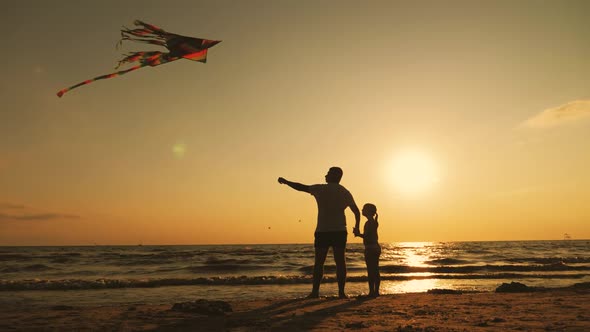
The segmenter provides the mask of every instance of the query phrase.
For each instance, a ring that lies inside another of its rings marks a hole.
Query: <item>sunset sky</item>
[[[188,1],[36,1],[5,2],[0,12],[3,49],[0,58],[0,245],[312,243],[317,208],[313,197],[278,184],[277,177],[307,184],[322,183],[330,165],[344,169],[342,184],[350,190],[359,206],[371,201],[379,208],[381,241],[456,241],[562,239],[565,232],[577,240],[590,237],[590,1]],[[122,26],[131,27],[137,18],[182,35],[223,40],[209,51],[207,64],[182,60],[78,88],[58,99],[57,90],[112,71],[124,52],[154,48],[130,42],[115,50]],[[353,214],[347,211],[349,229],[353,224]]]

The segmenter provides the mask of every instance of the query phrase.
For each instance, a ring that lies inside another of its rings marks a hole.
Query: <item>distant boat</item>
[[[567,233],[564,233],[563,240],[571,240],[571,236]]]

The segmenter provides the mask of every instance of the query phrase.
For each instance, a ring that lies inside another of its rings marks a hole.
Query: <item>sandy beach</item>
[[[355,330],[376,331],[590,331],[590,288],[586,285],[577,288],[550,289],[541,291],[517,293],[501,293],[493,292],[452,294],[414,293],[385,295],[377,298],[358,297],[339,299],[335,297],[281,299],[227,302],[205,301],[172,305],[126,305],[91,307],[62,306],[25,308],[9,306],[0,308],[0,331],[71,330],[129,331],[319,331]]]

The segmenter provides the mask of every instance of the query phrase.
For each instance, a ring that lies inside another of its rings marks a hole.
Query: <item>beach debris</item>
[[[416,327],[412,326],[414,325],[409,325],[403,326],[403,328],[400,324],[395,331],[398,332],[432,332],[437,331],[436,327],[432,326],[428,326],[424,328],[418,326]]]
[[[224,301],[212,301],[203,299],[199,299],[194,301],[175,303],[171,309],[171,310],[203,314],[208,315],[223,315],[233,311],[230,304]]]
[[[527,286],[527,285],[517,282],[511,282],[510,284],[506,283],[502,283],[499,287],[497,287],[495,291],[498,293],[509,293],[530,292],[534,292],[542,290],[542,288],[536,287]]]
[[[423,309],[419,309],[415,311],[414,310],[414,314],[418,316],[435,315],[436,313],[436,311]]]
[[[430,289],[426,292],[429,294],[454,294],[459,295],[463,294],[463,292],[459,290],[447,289]]]
[[[344,326],[347,328],[356,329],[366,328],[369,327],[363,322],[361,320],[360,322],[356,322],[348,323]]]
[[[56,305],[50,308],[53,310],[71,310],[76,309],[72,306],[66,305]]]

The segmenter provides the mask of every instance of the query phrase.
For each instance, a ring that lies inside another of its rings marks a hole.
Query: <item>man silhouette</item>
[[[345,208],[350,207],[355,216],[355,229],[359,229],[360,219],[360,212],[351,194],[346,188],[339,184],[343,174],[342,168],[336,167],[331,167],[325,177],[326,184],[306,185],[289,181],[281,177],[277,178],[280,184],[285,184],[296,190],[309,193],[315,197],[318,208],[318,214],[314,245],[315,249],[315,259],[313,273],[313,286],[312,291],[309,297],[314,298],[319,297],[319,289],[321,281],[323,277],[323,268],[329,247],[333,247],[333,252],[336,268],[339,292],[339,298],[345,298],[346,266],[345,253],[347,238],[347,233],[345,213]]]

